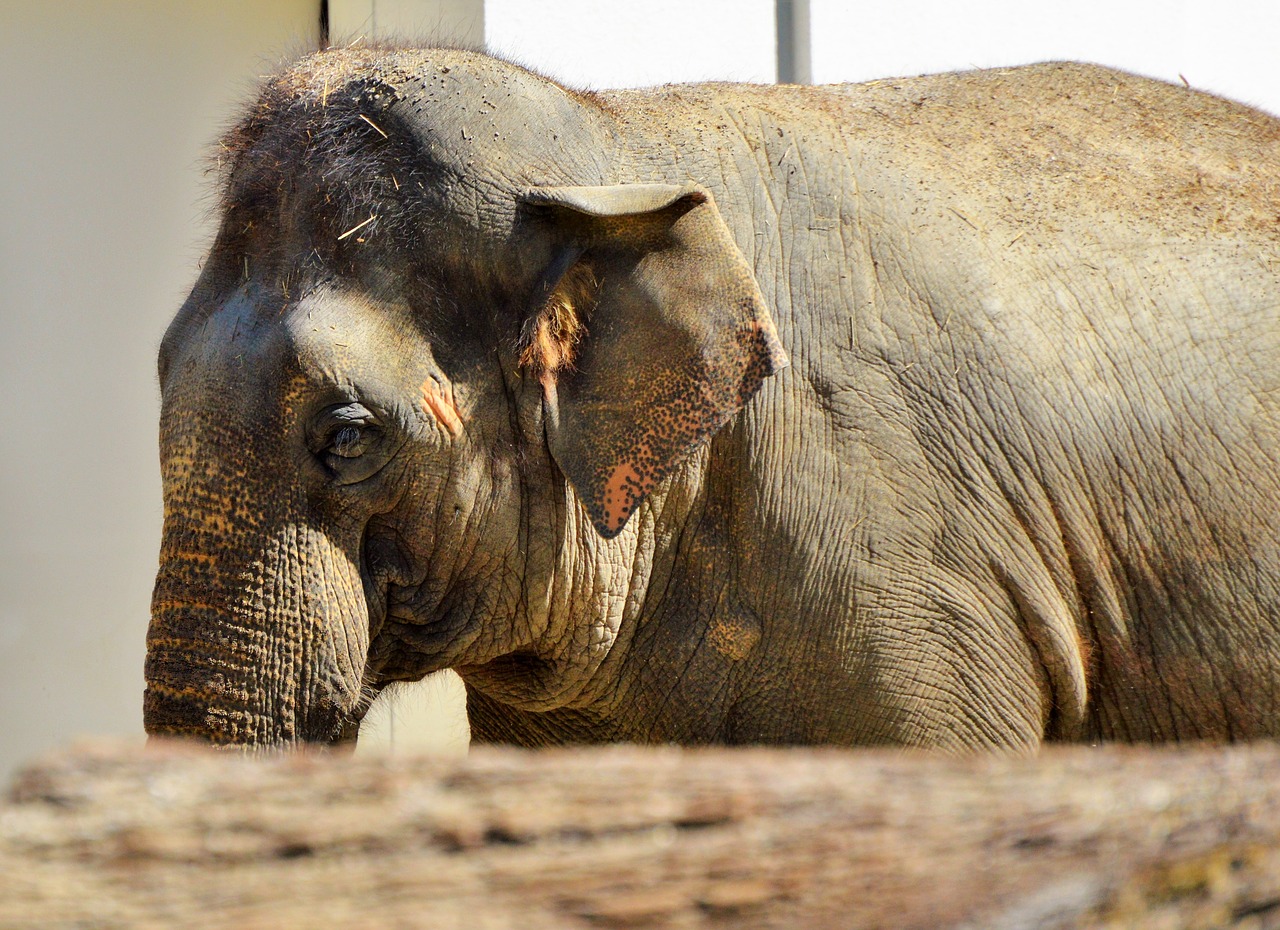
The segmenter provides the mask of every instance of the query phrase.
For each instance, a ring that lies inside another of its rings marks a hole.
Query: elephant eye
[[[352,470],[355,465],[351,460],[360,459],[379,447],[383,432],[372,413],[358,402],[328,408],[320,413],[310,430],[311,438],[309,445],[314,454],[339,478],[349,478],[364,471],[362,466]]]
[[[365,440],[366,431],[359,426],[353,425],[347,425],[340,428],[335,434],[328,450],[331,454],[344,458],[354,458],[362,454],[367,444]]]

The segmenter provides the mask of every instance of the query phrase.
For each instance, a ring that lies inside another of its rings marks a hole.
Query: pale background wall
[[[165,325],[189,287],[210,234],[210,188],[202,172],[211,142],[279,57],[315,46],[320,0],[0,0],[0,335],[0,775],[33,752],[81,734],[141,734],[142,648],[162,510],[154,438],[158,403],[153,355]],[[1280,5],[1271,0],[1077,0],[1067,3],[1024,0],[899,0],[895,3],[813,0],[810,15],[814,80],[836,81],[1057,58],[1092,59],[1230,94],[1280,113]],[[335,43],[367,36],[416,35],[489,46],[579,86],[629,86],[697,79],[773,80],[775,65],[772,0],[331,0],[330,25]],[[455,752],[466,744],[456,681],[444,676],[382,703],[370,717],[368,750],[425,743]]]
[[[632,2],[600,2],[596,0],[557,0],[551,3],[532,3],[527,0],[487,0],[486,41],[490,49],[578,87],[629,87],[704,80],[728,80],[768,83],[776,79],[774,0],[648,0]]]
[[[485,3],[481,0],[330,0],[328,7],[330,39],[334,45],[344,45],[362,39],[429,39],[434,43],[479,47],[485,40]]]

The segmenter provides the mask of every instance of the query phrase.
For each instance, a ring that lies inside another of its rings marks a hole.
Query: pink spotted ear
[[[573,365],[539,375],[555,379],[547,393],[550,450],[603,537],[615,537],[644,498],[695,449],[747,403],[766,379],[788,363],[753,275],[721,217],[710,194],[694,186],[622,185],[614,187],[541,189],[525,199],[564,215],[563,226],[588,241],[578,262],[591,264],[591,279],[599,283],[589,309],[583,308],[585,334],[576,340]]]

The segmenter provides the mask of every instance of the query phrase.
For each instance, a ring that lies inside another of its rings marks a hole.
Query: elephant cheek
[[[149,734],[195,738],[219,745],[276,746],[300,741],[332,743],[348,739],[364,710],[361,685],[368,648],[368,618],[359,571],[354,561],[324,533],[299,523],[286,523],[246,548],[251,555],[237,557],[226,536],[202,531],[209,521],[194,522],[176,514],[167,524],[147,641],[144,725]]]

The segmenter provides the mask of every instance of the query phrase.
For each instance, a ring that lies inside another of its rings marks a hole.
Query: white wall
[[[487,48],[580,88],[638,87],[667,83],[713,80],[772,82],[776,74],[776,46],[774,28],[774,0],[572,0],[541,3],[528,0],[486,0],[485,37]]]

